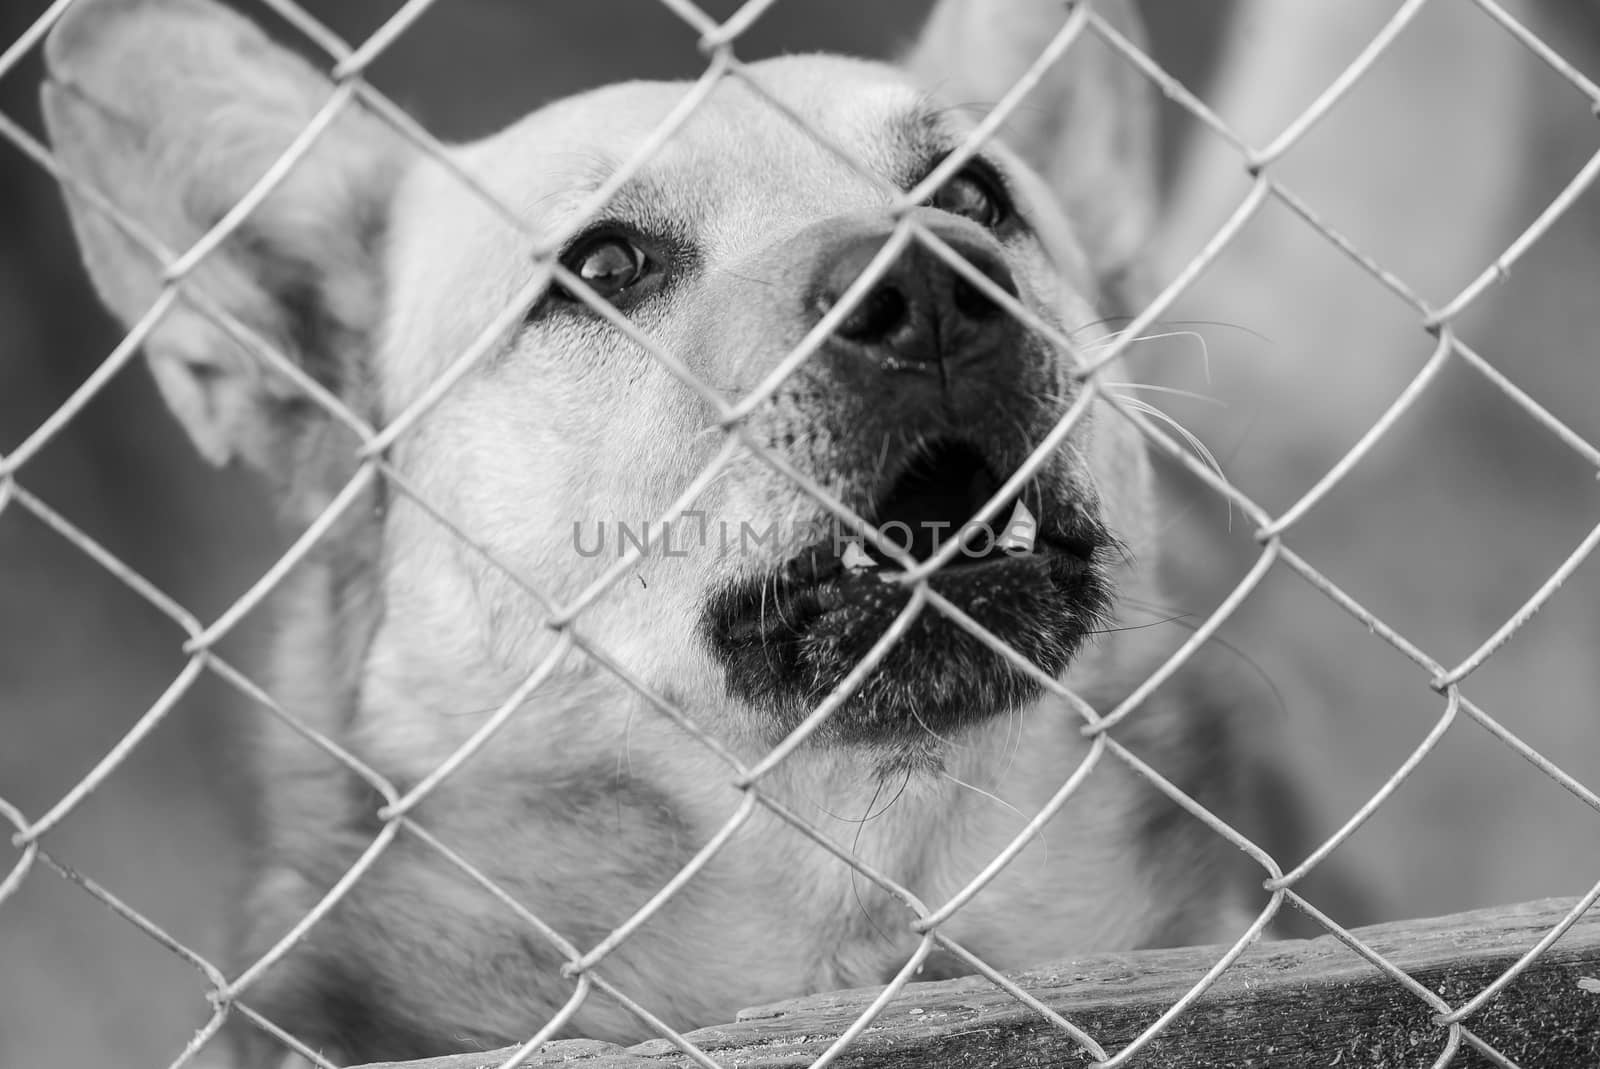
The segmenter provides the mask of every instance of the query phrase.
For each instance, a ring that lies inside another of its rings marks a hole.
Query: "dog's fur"
[[[568,940],[588,948],[629,917],[706,844],[743,801],[727,765],[592,656],[568,650],[530,587],[558,604],[578,596],[615,558],[578,553],[573,530],[660,516],[722,447],[712,408],[666,367],[569,296],[548,293],[388,453],[397,480],[375,480],[284,580],[270,691],[283,707],[404,790],[431,774],[550,656],[557,666],[484,746],[410,815]],[[416,401],[535,275],[533,253],[685,96],[683,84],[627,83],[558,102],[451,158],[521,216],[514,228],[453,173],[357,106],[340,115],[278,186],[196,270],[144,345],[162,392],[206,458],[245,461],[272,480],[291,524],[318,517],[359,468],[356,438],[199,305],[215,306],[273,345],[364,419],[381,426]],[[910,188],[973,126],[968,104],[998,100],[1060,25],[1061,5],[1045,0],[945,0],[902,68],[814,55],[754,64],[754,79],[877,174],[864,179],[737,80],[726,80],[601,215],[644,241],[664,272],[626,310],[659,346],[728,398],[744,396],[792,349],[891,227],[888,187]],[[941,902],[979,872],[1090,752],[1078,716],[929,608],[831,720],[761,781],[761,789],[930,904]],[[329,97],[330,83],[237,16],[204,0],[84,0],[51,33],[45,115],[65,168],[181,252],[248,191]],[[1069,356],[1055,352],[922,252],[903,255],[887,283],[909,307],[905,337],[882,338],[856,317],[744,423],[743,434],[874,521],[911,471],[966,458],[1007,475],[1077,397]],[[368,872],[242,999],[312,1046],[344,1061],[406,1058],[526,1039],[569,997],[562,955],[513,911],[404,829]],[[740,553],[654,553],[576,618],[583,640],[753,764],[840,682],[905,602],[905,591],[869,576],[843,610],[819,611],[803,593],[826,561],[761,542]],[[1092,37],[1078,42],[984,153],[1016,215],[993,229],[935,206],[918,209],[927,226],[1092,354],[1109,336],[1104,316],[1138,295],[1139,259],[1153,213],[1151,110],[1141,78]],[[916,947],[905,907],[760,806],[698,874],[597,968],[674,1026],[708,1025],[762,1000],[885,980]],[[943,930],[1002,969],[1083,951],[1233,938],[1241,929],[1226,845],[1117,760],[1101,761],[1066,808]],[[938,574],[932,586],[1105,709],[1157,664],[1157,638],[1137,630],[1097,639],[1115,604],[1157,604],[1161,530],[1145,449],[1127,421],[1097,406],[1025,491],[1053,553]],[[262,840],[237,934],[240,967],[269,950],[373,842],[383,799],[340,762],[274,720],[254,743]],[[1227,707],[1193,684],[1161,688],[1117,736],[1198,800],[1225,812],[1244,777]],[[824,522],[829,513],[791,479],[743,450],[693,506],[733,531]],[[92,275],[109,307],[131,326],[158,296],[162,267],[69,187],[72,216]],[[574,1015],[568,1033],[621,1041],[649,1031],[620,1005],[595,994]],[[277,1046],[248,1027],[239,1031],[240,1064],[270,1065]],[[1099,5],[1132,34],[1131,11]],[[963,971],[937,955],[924,975]]]

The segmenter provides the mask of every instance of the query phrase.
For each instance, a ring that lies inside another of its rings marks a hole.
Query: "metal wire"
[[[1590,159],[1507,248],[1437,310],[1323,219],[1274,173],[1276,165],[1381,59],[1427,2],[1406,0],[1345,69],[1273,139],[1256,148],[1084,0],[1068,0],[1040,55],[965,142],[911,191],[886,190],[896,221],[892,234],[831,311],[749,392],[730,398],[556,262],[557,251],[632,182],[726,80],[739,82],[864,180],[882,184],[873,170],[767,90],[733,52],[741,37],[778,0],[751,0],[720,24],[688,0],[658,0],[685,23],[706,59],[705,71],[681,101],[556,234],[540,236],[365,78],[366,71],[441,0],[409,0],[363,42],[352,48],[290,0],[267,0],[270,6],[332,61],[327,101],[242,197],[187,250],[168,249],[15,124],[0,117],[0,136],[51,173],[162,268],[159,294],[134,328],[69,398],[0,462],[0,515],[13,508],[34,516],[181,628],[186,666],[121,740],[53,805],[31,818],[0,797],[0,812],[22,854],[0,880],[0,909],[25,880],[64,877],[196,969],[216,1008],[172,1065],[190,1063],[234,1013],[315,1064],[329,1065],[319,1053],[248,1005],[255,981],[306,937],[402,836],[489,893],[564,961],[571,995],[503,1064],[504,1069],[565,1028],[598,991],[703,1067],[717,1062],[647,1008],[608,972],[609,956],[693,882],[758,811],[784,822],[900,905],[916,950],[864,1012],[812,1064],[824,1066],[844,1055],[938,947],[963,960],[1104,1068],[1126,1064],[1199,998],[1260,937],[1285,901],[1307,915],[1429,1010],[1439,1029],[1437,1065],[1448,1065],[1464,1042],[1500,1066],[1514,1063],[1470,1030],[1473,1016],[1526,969],[1600,896],[1597,884],[1559,924],[1477,996],[1452,1007],[1300,896],[1296,885],[1365,822],[1427,757],[1462,712],[1589,806],[1600,809],[1600,798],[1461,694],[1468,677],[1521,629],[1600,543],[1597,526],[1515,614],[1451,670],[1350,597],[1291,546],[1291,536],[1454,364],[1476,373],[1598,471],[1600,450],[1554,416],[1456,335],[1459,317],[1555,226],[1600,173],[1600,153]],[[899,563],[911,599],[854,670],[758,762],[744,763],[667,695],[656,694],[625,661],[582,634],[583,615],[631,572],[645,550],[631,550],[580,591],[562,601],[497,556],[408,482],[388,458],[504,339],[552,283],[565,289],[707,404],[723,444],[712,461],[654,521],[663,526],[679,522],[735,462],[752,457]],[[978,514],[992,521],[1100,402],[1252,523],[1262,548],[1255,564],[1185,642],[1113,709],[1096,710],[935,591],[927,582],[959,552],[954,540],[928,561],[914,561],[824,485],[749,434],[746,424],[816,353],[905,250],[923,247],[1072,360],[1081,393]],[[405,142],[428,155],[525,239],[532,274],[513,299],[410,404],[377,427],[194,285],[191,278],[282,184],[343,114],[358,107],[388,123]],[[354,474],[272,568],[207,625],[25,488],[31,461],[119,374],[165,315],[180,305],[210,321],[357,438]],[[1127,61],[1233,154],[1250,186],[1228,218],[1131,324],[1090,357],[919,222],[913,211],[1003,128],[1061,56],[1091,37]],[[325,895],[264,954],[232,979],[103,887],[57,862],[48,852],[49,834],[116,771],[204,673],[223,679],[262,711],[292,728],[380,793],[379,830]],[[1352,264],[1401,297],[1436,343],[1430,358],[1368,430],[1290,507],[1274,515],[1100,381],[1102,372],[1153,326],[1271,199],[1297,213]],[[378,484],[413,504],[535,604],[555,639],[545,656],[457,748],[407,788],[392,782],[216,654],[215,643],[265,599]],[[1190,661],[1271,572],[1296,573],[1419,668],[1417,682],[1444,695],[1445,709],[1426,736],[1334,834],[1289,870],[1122,745],[1115,734],[1168,679]],[[765,780],[826,724],[925,612],[943,615],[1071,706],[1082,718],[1088,753],[1025,826],[978,874],[942,903],[925,903],[766,790]],[[1116,1050],[1027,993],[951,936],[946,923],[1005,869],[1045,823],[1071,803],[1093,768],[1118,761],[1259,865],[1269,901],[1207,973],[1131,1042]],[[704,749],[744,798],[719,830],[631,915],[589,947],[556,930],[427,826],[416,805],[478,756],[571,657],[613,677]],[[1535,33],[1493,0],[1474,0],[1483,14],[1600,108],[1600,90]],[[0,55],[0,76],[40,44],[70,4],[59,0]]]

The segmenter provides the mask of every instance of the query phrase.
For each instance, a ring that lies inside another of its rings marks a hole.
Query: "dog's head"
[[[69,183],[74,221],[97,287],[128,326],[140,325],[160,389],[208,459],[242,459],[270,474],[302,522],[334,502],[362,461],[356,436],[304,388],[309,382],[372,427],[407,421],[384,456],[382,521],[344,525],[380,548],[384,615],[372,648],[370,701],[437,709],[494,706],[555,644],[549,607],[570,604],[642,541],[643,558],[574,617],[584,641],[725,731],[771,741],[839,687],[894,625],[899,637],[817,736],[922,753],[932,740],[1030,701],[1039,688],[992,646],[997,639],[1053,676],[1062,673],[1106,611],[1117,570],[1144,550],[1149,490],[1143,453],[1124,422],[1089,405],[1065,435],[1051,432],[1083,396],[1073,370],[1107,339],[1106,307],[1134,265],[1150,211],[1149,120],[1140,77],[1090,34],[1070,47],[990,142],[956,165],[970,132],[1062,24],[1063,6],[1041,0],[952,0],[941,6],[903,67],[808,55],[754,64],[705,93],[687,84],[626,83],[563,100],[440,162],[306,64],[208,0],[84,0],[51,36],[45,113],[66,169],[180,253],[252,198],[237,226],[185,276],[184,295],[150,324],[164,267]],[[955,540],[957,552],[927,582],[935,601],[897,625],[915,590],[899,574]],[[291,145],[294,161],[264,194],[251,192]],[[824,322],[834,327],[802,363],[788,358]],[[536,293],[551,251],[567,277]],[[1027,480],[1007,482],[1043,443],[1052,444]],[[895,237],[902,218],[935,239]],[[865,535],[835,505],[877,526]],[[288,358],[264,358],[251,334]],[[1131,33],[1128,13],[1101,6]],[[942,598],[978,626],[951,619]]]

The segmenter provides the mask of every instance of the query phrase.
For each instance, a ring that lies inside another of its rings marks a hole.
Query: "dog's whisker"
[[[1111,381],[1104,381],[1100,384],[1105,388],[1115,390],[1141,390],[1161,393],[1191,399],[1223,408],[1228,407],[1226,401],[1208,394],[1175,387],[1146,383]]]
[[[1175,338],[1192,338],[1197,344],[1206,382],[1210,384],[1212,380],[1209,346],[1203,334],[1193,330],[1184,329],[1144,334],[1130,340],[1127,344],[1133,344]],[[1102,338],[1084,345],[1084,351],[1090,353],[1107,348],[1123,339],[1128,331],[1117,331],[1106,334]]]
[[[1025,727],[1020,709],[1014,709],[1008,714],[1006,735],[1003,741],[1002,750],[1005,754],[1005,759],[1001,767],[994,776],[994,789],[997,790],[1006,780],[1020,752],[1025,731]]]
[[[1268,671],[1254,658],[1235,643],[1219,635],[1213,634],[1208,640],[1208,644],[1219,648],[1232,655],[1245,665],[1269,691],[1280,716],[1286,717],[1288,713],[1286,698]],[[1195,619],[1195,614],[1157,603],[1125,596],[1121,600],[1124,605],[1148,612],[1169,614],[1162,622],[1170,622],[1192,632],[1198,629],[1202,624]]]
[[[793,625],[792,621],[785,617],[785,607],[780,595],[780,578],[776,572],[772,572],[769,576],[769,581],[771,589],[771,596],[779,621],[785,627],[790,629]]]
[[[1227,481],[1227,477],[1220,461],[1199,437],[1185,427],[1169,413],[1148,402],[1124,392],[1116,394],[1123,403],[1166,424],[1175,430],[1191,449],[1218,478]],[[1146,389],[1184,396],[1225,406],[1223,402],[1201,395],[1182,390],[1136,383],[1112,383],[1107,385],[1113,388],[1128,389]],[[1162,530],[1168,530],[1181,517],[1188,514],[1191,508],[1185,508],[1181,513],[1164,524]],[[1228,500],[1226,521],[1228,529],[1232,531],[1233,503]]]
[[[862,817],[848,817],[830,810],[816,802],[811,803],[835,821],[852,825],[861,825],[877,820],[889,812],[904,793],[910,782],[912,771],[907,769],[895,792],[880,809],[872,812],[872,806],[881,794],[882,786],[887,781],[880,777],[876,784],[872,800],[867,807],[867,811]]]
[[[959,741],[955,738],[940,734],[927,724],[919,712],[913,709],[910,714],[922,731],[939,743],[942,748],[964,751],[971,753],[983,753],[983,747],[981,743],[971,743]]]
[[[852,895],[862,915],[876,934],[885,942],[892,945],[895,941],[879,924],[866,905],[860,894],[859,873],[854,866],[850,866],[850,884]],[[867,813],[854,822],[856,826],[851,845],[851,856],[858,856],[861,838],[867,821],[872,818],[872,809],[882,792],[884,783],[881,778],[875,786],[873,794],[867,805]],[[885,808],[885,812],[899,798],[910,778],[909,770],[901,786]]]
[[[1096,635],[1103,635],[1142,630],[1160,626],[1167,623],[1177,622],[1183,619],[1183,615],[1174,615],[1155,620],[1142,623],[1104,627],[1090,630],[1085,633]]]
[[[1174,319],[1161,318],[1153,321],[1149,326],[1159,329],[1221,328],[1238,331],[1258,341],[1271,342],[1269,337],[1243,324],[1222,320],[1212,320],[1192,318]],[[1074,336],[1085,331],[1117,322],[1130,323],[1138,317],[1132,315],[1121,314],[1107,316],[1085,322],[1069,331],[1069,336]]]
[[[1194,434],[1168,413],[1154,405],[1141,399],[1130,397],[1122,397],[1123,403],[1136,410],[1144,413],[1172,428],[1212,472],[1220,479],[1226,480],[1226,476],[1219,462],[1207,446]]]
[[[1026,825],[1030,819],[1019,808],[993,793],[961,779],[947,770],[941,769],[939,775],[960,787],[971,792],[997,805]],[[1049,844],[1044,835],[1044,829],[1040,828],[1033,833],[1031,838],[1039,843],[1046,856],[1041,863],[1048,863],[1049,851]]]

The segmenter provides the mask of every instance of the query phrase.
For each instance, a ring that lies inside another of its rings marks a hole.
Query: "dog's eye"
[[[599,297],[611,301],[646,277],[652,268],[651,260],[638,246],[621,235],[611,233],[595,235],[576,244],[562,257],[561,264],[581,280]]]
[[[986,228],[994,229],[1004,223],[1010,217],[1010,206],[993,176],[977,165],[969,165],[951,177],[933,195],[928,204],[934,208],[967,218]]]

